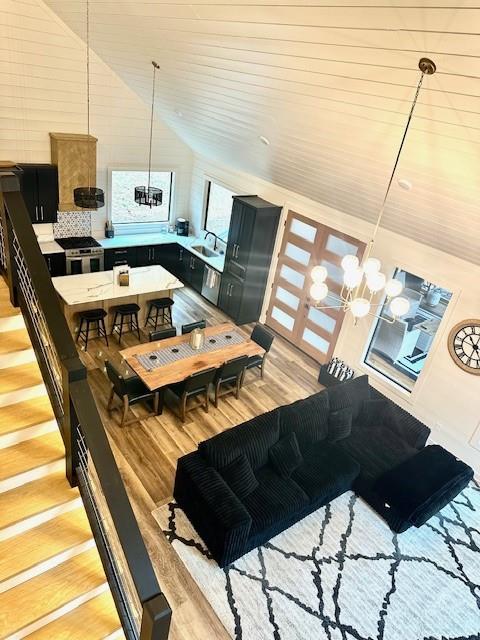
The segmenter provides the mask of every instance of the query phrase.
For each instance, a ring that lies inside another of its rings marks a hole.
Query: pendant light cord
[[[154,113],[155,93],[155,87],[156,71],[160,66],[154,61],[152,61],[153,69],[152,97],[151,114],[150,130],[149,151],[148,174],[148,182],[147,197],[149,198],[151,179],[151,166],[152,150],[153,128]]]
[[[89,0],[86,0],[86,38],[87,52],[86,59],[87,81],[87,150],[91,152],[90,141],[90,81],[89,83],[90,75],[90,57],[89,52],[90,48],[89,41],[90,41],[89,34]],[[91,158],[87,157],[88,185],[89,190],[91,186],[90,179],[90,159]]]

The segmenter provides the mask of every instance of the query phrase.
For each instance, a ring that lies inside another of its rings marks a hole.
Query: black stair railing
[[[40,250],[19,186],[18,177],[12,172],[0,173],[0,270],[8,285],[12,304],[20,307],[65,446],[66,458],[66,476],[72,486],[78,485],[126,637],[130,640],[164,640],[168,638],[172,611],[161,591],[116,463],[87,379],[87,371],[80,359],[62,311],[43,256]]]

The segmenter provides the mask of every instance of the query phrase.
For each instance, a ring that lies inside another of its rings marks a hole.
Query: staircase
[[[92,640],[124,638],[121,626],[78,490],[70,487],[65,477],[64,447],[21,314],[10,305],[7,287],[0,277],[0,639],[17,640]]]

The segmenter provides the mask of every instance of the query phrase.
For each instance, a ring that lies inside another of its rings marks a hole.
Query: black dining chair
[[[206,327],[206,320],[202,320],[194,322],[188,324],[182,325],[181,330],[182,335],[187,334],[191,332],[195,329],[205,329]]]
[[[114,399],[116,395],[123,403],[123,411],[120,426],[122,427],[152,416],[158,415],[159,409],[159,393],[155,391],[150,391],[144,384],[136,374],[124,377],[109,360],[105,361],[106,373],[112,385],[111,391],[107,406],[107,410],[109,414],[112,412]],[[153,412],[143,417],[130,420],[126,422],[128,411],[131,405],[147,400],[153,400]]]
[[[169,338],[176,337],[177,331],[175,327],[166,328],[152,331],[149,334],[149,341],[151,342],[158,341]]]
[[[256,324],[250,337],[250,338],[266,351],[263,355],[255,355],[249,357],[245,370],[256,368],[260,369],[261,378],[264,378],[264,371],[267,355],[270,350],[275,336],[262,324]]]
[[[240,356],[227,361],[220,367],[217,370],[213,380],[214,394],[214,403],[215,407],[218,407],[218,401],[219,397],[231,393],[235,393],[235,398],[239,398],[240,391],[243,375],[249,359],[248,356]],[[226,387],[222,392],[221,387]]]
[[[216,372],[216,368],[210,368],[198,372],[191,375],[183,381],[170,385],[167,388],[180,400],[180,418],[184,423],[187,410],[187,400],[191,398],[203,395],[204,399],[203,405],[206,413],[208,413],[209,407],[209,388],[214,378]]]

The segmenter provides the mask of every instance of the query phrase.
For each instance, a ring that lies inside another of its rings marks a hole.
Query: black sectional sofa
[[[367,376],[361,376],[289,405],[283,406],[226,431],[200,444],[198,450],[179,459],[174,488],[174,497],[207,545],[213,557],[222,568],[351,488],[369,503],[386,521],[394,532],[401,532],[413,525],[418,527],[446,504],[466,486],[473,476],[473,470],[437,445],[424,447],[431,430],[369,385]]]

